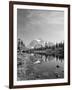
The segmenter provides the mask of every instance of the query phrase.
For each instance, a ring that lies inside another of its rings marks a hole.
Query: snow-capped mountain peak
[[[48,46],[52,46],[54,44],[51,42],[45,41],[39,38],[39,39],[32,40],[27,47],[30,48],[38,48],[43,47],[47,45]]]
[[[29,43],[28,48],[38,48],[44,45],[44,41],[41,39],[37,39],[33,40]]]

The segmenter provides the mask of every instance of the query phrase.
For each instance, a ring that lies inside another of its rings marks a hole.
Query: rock
[[[59,73],[57,72],[55,72],[55,76],[58,78],[60,78],[61,77]]]
[[[61,66],[58,65],[55,67],[59,68]]]
[[[38,61],[34,62],[34,64],[39,64],[40,63],[39,59]]]

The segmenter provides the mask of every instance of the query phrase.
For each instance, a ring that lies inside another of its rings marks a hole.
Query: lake
[[[53,79],[64,78],[64,58],[61,58],[53,56],[49,56],[44,54],[40,54],[28,53],[18,53],[17,58],[17,79],[18,81],[25,80],[36,80],[49,79]]]

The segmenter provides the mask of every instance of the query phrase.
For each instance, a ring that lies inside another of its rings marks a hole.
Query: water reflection
[[[25,53],[23,54],[18,54],[17,61],[17,80],[30,80],[45,79],[53,79],[60,78],[64,78],[64,59],[61,55],[61,57],[55,56],[51,55],[53,56],[49,56],[45,54],[38,54],[30,53],[32,54]]]

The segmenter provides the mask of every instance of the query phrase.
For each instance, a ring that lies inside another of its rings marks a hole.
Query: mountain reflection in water
[[[25,53],[21,54],[20,52],[17,56],[17,79],[18,81],[25,80],[38,80],[47,79],[51,79],[64,78],[64,58],[62,57],[54,56],[50,56],[43,54],[36,54],[30,53],[32,54]]]

